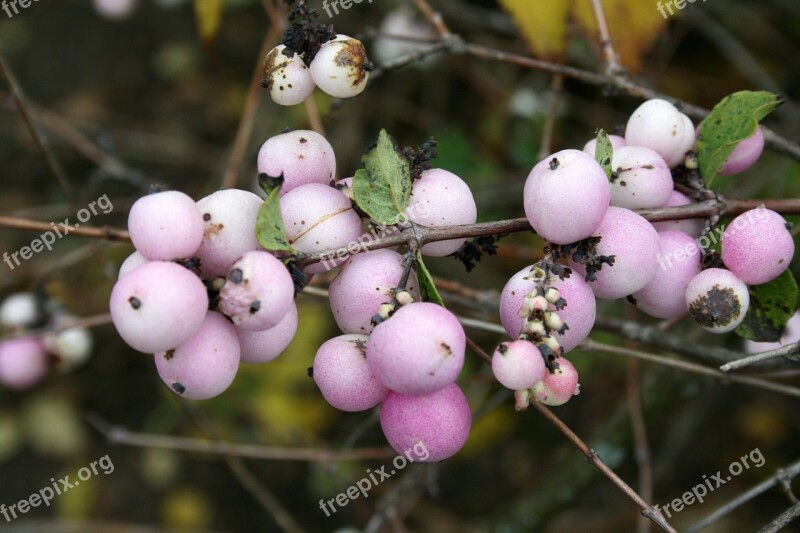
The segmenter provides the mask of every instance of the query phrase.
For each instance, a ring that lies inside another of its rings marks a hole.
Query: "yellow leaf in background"
[[[199,35],[207,48],[212,48],[218,34],[221,26],[224,3],[224,0],[195,0],[194,6]]]
[[[568,24],[570,5],[569,0],[500,0],[500,4],[512,15],[523,35],[537,57],[557,59],[563,58],[566,51]]]

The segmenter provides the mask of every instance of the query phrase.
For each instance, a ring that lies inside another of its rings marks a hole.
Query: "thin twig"
[[[100,239],[119,242],[130,242],[130,234],[126,231],[108,226],[96,227],[81,226],[79,227],[71,226],[68,233],[64,236],[76,236]],[[0,215],[0,227],[8,227],[17,229],[41,232],[53,232],[54,226],[50,223]]]
[[[800,502],[792,506],[771,522],[759,530],[758,533],[776,533],[784,529],[789,524],[800,517]]]
[[[597,23],[599,36],[600,45],[604,59],[605,71],[608,76],[615,77],[624,75],[625,71],[621,66],[619,62],[619,58],[614,48],[605,13],[601,0],[592,0],[592,6],[595,19]]]
[[[797,363],[800,359],[800,342],[796,342],[777,349],[771,350],[756,354],[729,362],[720,366],[720,370],[724,372],[742,368],[766,361],[778,358],[784,358],[789,361]]]
[[[57,326],[53,327],[46,327],[38,329],[26,331],[15,332],[0,338],[0,343],[10,340],[19,338],[36,337],[43,336],[49,334],[56,334],[70,329],[79,328],[90,328],[108,325],[112,322],[110,314],[102,314],[85,318],[72,320],[61,323]]]
[[[545,120],[539,152],[539,159],[545,159],[548,154],[552,153],[551,147],[552,147],[553,134],[559,107],[561,101],[564,77],[561,75],[554,75],[551,84],[551,89],[550,100]]]

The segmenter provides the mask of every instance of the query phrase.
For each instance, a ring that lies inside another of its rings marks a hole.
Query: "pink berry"
[[[364,335],[344,335],[329,340],[320,347],[315,356],[313,367],[313,379],[320,389],[326,401],[334,407],[342,411],[355,412],[372,409],[385,399],[389,391],[372,374],[366,358],[366,352],[369,339]]]
[[[545,405],[556,406],[562,405],[574,396],[579,394],[578,373],[572,364],[565,358],[561,357],[557,357],[555,361],[558,365],[558,369],[551,373],[549,370],[545,371],[543,379],[533,387],[534,398]]]
[[[175,191],[165,191],[144,196],[135,202],[131,208],[128,219],[128,228],[132,242],[139,253],[149,260],[172,260],[190,257],[197,251],[203,238],[204,226],[201,213],[196,203],[186,194]]]
[[[703,271],[692,279],[686,290],[685,298],[690,315],[706,330],[713,333],[726,333],[735,329],[743,320],[748,310],[750,301],[748,287],[730,271],[717,268],[712,268]]]
[[[492,370],[495,377],[503,386],[512,390],[518,390],[529,389],[542,380],[545,372],[545,364],[540,352],[531,342],[523,340],[516,340],[508,342],[501,343],[492,356]]]
[[[400,455],[422,446],[429,456],[417,460],[424,462],[435,462],[444,460],[456,454],[465,444],[470,432],[472,420],[470,409],[466,398],[457,384],[452,383],[444,388],[423,396],[411,396],[391,391],[381,406],[380,413],[381,427],[391,447]]]
[[[313,131],[305,130],[297,130],[271,137],[262,146],[258,155],[258,172],[273,177],[283,176],[284,180],[281,190],[282,196],[299,186],[314,183],[326,185],[333,181],[336,171],[336,158],[332,146],[323,136]]]
[[[148,262],[148,261],[142,254],[136,251],[126,258],[120,266],[118,274],[118,279],[122,278],[125,275],[134,269]]]
[[[612,148],[614,153],[627,145],[624,138],[620,136],[614,135],[608,135],[609,141],[611,142]],[[596,148],[597,142],[596,138],[587,142],[582,151],[594,159],[596,156]]]
[[[742,281],[751,285],[758,285],[769,282],[781,275],[789,266],[795,251],[794,241],[786,226],[786,222],[780,214],[762,207],[747,211],[735,218],[727,227],[722,239],[722,259],[726,266]]]
[[[292,304],[288,312],[276,326],[263,331],[252,331],[236,328],[241,348],[241,362],[248,364],[259,364],[272,361],[286,350],[294,338],[298,327],[298,312],[296,304]]]
[[[635,146],[628,146],[613,152],[612,167],[615,173],[611,186],[611,205],[630,209],[655,208],[663,206],[668,200],[673,189],[673,181],[670,169],[659,154],[647,148]]]
[[[721,176],[728,176],[737,174],[743,172],[753,166],[759,159],[762,155],[765,143],[762,129],[759,126],[755,133],[750,137],[740,142],[729,156],[719,173]]]
[[[633,112],[626,126],[625,139],[628,146],[640,146],[648,148],[660,154],[669,167],[673,168],[684,162],[686,153],[691,149],[695,141],[694,127],[690,119],[669,102],[661,99],[653,99],[644,103]]]
[[[529,174],[524,189],[524,206],[526,215],[534,230],[545,239],[556,244],[567,244],[579,241],[588,237],[599,227],[608,209],[610,198],[610,186],[604,170],[593,158],[578,150],[565,150],[550,156],[536,165]]]
[[[10,340],[0,343],[0,384],[10,389],[17,390],[28,389],[40,382],[46,375],[48,367],[48,358],[44,347],[39,339],[32,337],[25,337]]]
[[[667,221],[655,222],[651,225],[659,232],[671,230],[681,231],[695,238],[700,236],[704,227],[704,223],[703,219],[693,218],[691,219],[671,220]],[[672,191],[667,202],[661,207],[677,207],[694,204],[692,200],[681,192],[676,191]]]

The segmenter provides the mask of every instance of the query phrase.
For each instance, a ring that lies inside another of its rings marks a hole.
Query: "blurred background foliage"
[[[124,228],[128,206],[154,182],[201,197],[220,187],[269,21],[259,0],[227,0],[216,23],[213,2],[199,1],[204,39],[191,2],[143,1],[129,19],[101,18],[87,0],[40,0],[10,19],[0,12],[0,49],[44,121],[40,125],[76,192],[74,204],[61,192],[2,84],[0,91],[0,214],[49,221],[61,220],[105,193],[112,199],[114,211],[91,222]],[[80,522],[79,530],[109,531],[131,526],[184,530],[273,531],[278,527],[219,460],[205,455],[108,444],[83,418],[91,413],[130,430],[163,435],[203,437],[185,410],[158,378],[150,358],[132,352],[107,325],[95,329],[96,351],[87,366],[69,375],[53,374],[38,388],[24,393],[0,392],[0,502],[10,504],[108,453],[115,467],[11,525],[22,529],[57,530],[62,520]],[[339,177],[352,175],[380,128],[387,128],[402,144],[417,146],[433,135],[440,143],[438,166],[459,174],[473,187],[482,221],[522,216],[521,190],[529,170],[541,157],[542,134],[554,95],[550,75],[466,57],[441,56],[385,75],[358,98],[341,104],[317,91],[313,96],[337,155]],[[488,370],[471,356],[461,381],[478,416],[468,444],[455,458],[430,468],[405,522],[409,529],[423,531],[632,531],[638,511],[536,412],[516,414],[510,396],[492,384]],[[666,21],[650,0],[607,0],[612,34],[623,41],[622,60],[644,83],[682,100],[709,107],[734,90],[767,89],[786,95],[790,101],[766,121],[786,137],[797,139],[800,127],[796,102],[800,89],[800,6],[795,0],[714,0],[692,4]],[[799,456],[796,399],[643,363],[640,385],[654,472],[654,503],[666,503],[758,446],[766,459],[764,468],[752,468],[671,520],[678,528],[688,525]],[[301,447],[384,446],[374,414],[343,414],[326,405],[306,373],[317,347],[337,332],[325,300],[300,296],[300,329],[290,349],[275,362],[242,370],[229,392],[200,406],[221,437],[234,442]],[[519,53],[536,52],[590,70],[602,69],[586,1],[434,0],[452,30],[472,42]],[[133,250],[130,246],[69,238],[12,271],[1,268],[0,295],[36,288],[60,300],[74,316],[103,314],[119,263]],[[614,356],[576,351],[570,357],[581,372],[581,394],[556,412],[636,489],[638,476],[626,396],[628,362]],[[327,519],[317,501],[332,498],[382,462],[313,463],[248,460],[250,471],[312,532],[365,525],[378,499],[402,480],[397,476]],[[449,305],[466,314],[497,323],[495,298],[510,275],[534,261],[542,245],[534,235],[519,234],[503,240],[497,257],[485,258],[471,274],[450,257],[429,262],[433,274],[479,291],[478,304],[450,294]],[[558,97],[551,150],[582,146],[599,127],[618,132],[639,101],[566,79]],[[796,198],[800,193],[800,164],[769,151],[747,174],[716,181],[723,194],[741,198]],[[238,187],[253,188],[256,153],[262,141],[286,128],[309,128],[305,107],[278,108],[263,94],[238,177]],[[369,51],[376,46],[372,36],[401,0],[356,3],[333,18],[337,31],[364,38]],[[752,531],[780,513],[788,502],[776,488],[706,531]],[[714,337],[683,321],[673,330],[687,339],[741,348],[735,336]],[[122,166],[98,165],[68,134],[73,127]],[[18,250],[37,234],[0,228],[0,250]],[[599,313],[652,323],[624,302],[602,303]],[[471,332],[474,339],[489,351],[500,338]],[[621,343],[613,334],[595,332],[596,340]],[[499,4],[517,16],[517,26]]]

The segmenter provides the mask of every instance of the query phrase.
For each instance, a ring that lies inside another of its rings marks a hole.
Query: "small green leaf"
[[[386,225],[394,225],[404,220],[404,212],[408,204],[411,191],[410,163],[401,153],[395,141],[385,130],[381,130],[378,141],[362,158],[365,168],[356,172],[353,183],[353,191],[357,205],[376,222]]]
[[[798,285],[793,275],[788,269],[779,277],[768,283],[750,287],[750,306],[747,314],[741,325],[736,329],[736,333],[742,337],[759,342],[778,342],[788,322],[798,309]]]
[[[605,171],[608,178],[611,179],[613,171],[612,165],[613,151],[613,147],[607,134],[604,130],[600,129],[598,132],[596,139],[595,158]]]
[[[784,102],[778,95],[763,91],[741,91],[728,96],[718,103],[700,125],[697,146],[700,173],[709,186],[737,145],[754,134],[761,120]]]
[[[267,193],[267,197],[259,211],[256,229],[257,238],[262,247],[271,252],[287,252],[292,254],[298,253],[290,244],[285,231],[280,205],[280,191],[283,180],[271,178],[262,174],[259,178],[259,186]]]
[[[444,307],[443,301],[437,289],[430,273],[424,263],[421,252],[417,250],[416,257],[416,272],[419,284],[420,294],[422,301],[434,303]]]

